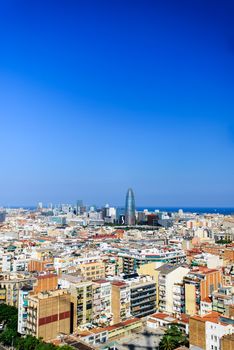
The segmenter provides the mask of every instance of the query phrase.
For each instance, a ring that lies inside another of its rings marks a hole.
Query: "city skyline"
[[[75,202],[78,196],[88,203],[94,202],[100,205],[107,202],[122,206],[124,193],[131,186],[137,194],[137,200],[140,206],[167,206],[234,207],[233,177],[234,173],[234,136],[233,107],[234,79],[233,60],[234,4],[230,1],[149,1],[93,1],[36,1],[1,1],[0,8],[1,50],[0,61],[0,139],[1,161],[0,186],[0,205],[32,205],[38,202]]]

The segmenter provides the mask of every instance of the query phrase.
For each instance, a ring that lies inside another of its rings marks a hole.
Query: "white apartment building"
[[[206,350],[221,350],[221,339],[223,335],[232,334],[234,330],[234,328],[232,324],[226,324],[221,322],[217,323],[215,323],[207,321],[206,324]]]
[[[158,272],[158,305],[159,311],[164,312],[172,313],[175,312],[174,309],[175,306],[173,297],[175,297],[175,292],[173,289],[174,285],[182,282],[185,275],[189,272],[189,268],[185,268],[180,266],[174,266],[169,264],[165,264],[155,270]]]

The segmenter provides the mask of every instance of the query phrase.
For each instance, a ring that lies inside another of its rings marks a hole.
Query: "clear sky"
[[[39,202],[73,202],[77,199],[82,199],[87,203],[119,205],[123,203],[128,186],[134,188],[137,205],[174,206],[234,206],[234,0],[175,0],[110,0],[106,1],[76,0],[0,0],[0,205],[27,205]]]

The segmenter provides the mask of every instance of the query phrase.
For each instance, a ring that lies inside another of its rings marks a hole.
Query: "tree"
[[[172,350],[176,348],[176,344],[172,336],[165,334],[161,340],[159,344],[159,349],[162,350]]]
[[[18,350],[72,350],[73,348],[67,345],[60,346],[56,346],[50,343],[46,343],[41,340],[43,339],[38,339],[34,336],[28,335],[25,337],[21,337],[17,332],[18,315],[18,311],[15,307],[4,304],[0,304],[0,322],[5,322],[6,328],[0,335],[0,343],[9,346],[13,345]]]
[[[21,338],[18,340],[17,349],[18,350],[34,350],[36,347],[40,342],[40,340],[33,336],[29,335],[28,334],[25,338]]]
[[[13,330],[9,328],[7,328],[0,336],[0,342],[1,342],[5,345],[9,346],[16,343],[17,337],[18,337],[17,332],[16,332]]]
[[[48,343],[40,342],[35,348],[35,350],[57,350],[58,348],[58,347],[50,343]]]
[[[188,340],[185,334],[181,331],[177,325],[172,324],[167,330],[164,335],[159,344],[159,349],[162,350],[172,350],[180,346],[188,346],[189,344]]]

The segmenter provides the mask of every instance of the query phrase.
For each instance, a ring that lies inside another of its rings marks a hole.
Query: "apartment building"
[[[112,295],[111,307],[113,315],[113,323],[115,324],[126,320],[131,316],[130,309],[130,289],[129,285],[124,282],[120,281],[114,281],[111,283],[112,293],[111,291]]]
[[[159,248],[143,249],[139,252],[131,253],[122,253],[118,254],[123,258],[123,273],[128,274],[135,273],[139,269],[141,265],[152,262],[166,264],[178,265],[184,263],[186,260],[186,256],[185,252],[181,249],[177,247],[166,247],[163,249]]]
[[[190,272],[184,277],[185,291],[185,313],[189,315],[199,314],[200,310],[200,306],[201,300],[211,296],[214,291],[221,287],[222,279],[221,270],[211,269],[199,267],[195,269]]]
[[[212,301],[210,297],[205,297],[207,298],[201,299],[200,308],[200,315],[202,316],[204,315],[212,312]]]
[[[93,287],[92,285],[93,295],[93,323],[98,325],[101,326],[105,326],[109,325],[112,321],[111,304],[111,283],[104,279],[102,280],[97,280],[93,281]]]
[[[55,290],[57,291],[39,293],[36,295],[28,295],[28,313],[26,329],[26,333],[34,336],[43,338],[43,340],[47,341],[56,338],[60,334],[70,334],[72,330],[72,316],[71,311],[70,295],[67,290]]]
[[[213,298],[212,305],[213,311],[216,311],[222,314],[225,313],[226,310],[229,306],[234,304],[234,295],[232,291],[232,287],[230,286],[223,287],[219,288],[218,289],[218,290],[212,294]]]
[[[234,348],[234,334],[230,334],[232,335],[224,335],[221,339],[221,349],[224,350],[233,350]]]
[[[93,315],[93,305],[92,286],[92,282],[90,281],[85,281],[83,282],[71,283],[69,288],[71,295],[71,299],[72,307],[74,315],[73,325],[74,331],[78,327],[87,325],[87,324],[91,323]]]
[[[142,263],[142,259],[140,257],[127,255],[122,255],[121,258],[122,256],[123,273],[127,275],[129,275],[135,273]]]
[[[105,263],[101,261],[95,261],[93,262],[83,263],[79,265],[79,269],[80,273],[85,280],[90,281],[98,279],[104,279],[105,277]]]
[[[19,291],[23,286],[28,285],[32,285],[36,282],[36,278],[24,273],[1,273],[0,276],[0,303],[5,303],[12,306],[18,307],[18,295]]]
[[[233,325],[233,320],[222,316],[216,312],[212,312],[203,316],[194,315],[190,317],[189,324],[190,331],[189,333],[190,349],[195,350],[221,350],[221,340],[224,335],[232,334],[234,330]]]
[[[120,259],[119,258],[114,256],[109,256],[111,257],[106,258],[103,260],[105,264],[105,276],[107,277],[111,276],[113,277],[117,275],[121,269]]]
[[[132,316],[135,317],[144,317],[153,313],[156,311],[156,284],[154,280],[148,276],[144,276],[146,277],[142,277],[137,281],[133,281],[129,283],[130,285],[130,311]]]
[[[172,288],[173,298],[173,313],[180,315],[183,313],[185,313],[185,290],[183,282],[179,283],[175,283]]]
[[[18,332],[21,334],[26,334],[26,330],[28,315],[28,297],[30,294],[33,295],[37,294],[41,292],[46,292],[56,290],[58,286],[58,278],[56,274],[44,274],[46,275],[42,275],[36,276],[33,285],[26,285],[22,287],[19,291],[18,300]]]
[[[12,264],[14,256],[12,253],[5,253],[1,255],[1,271],[4,272],[8,272],[12,271]]]
[[[27,329],[28,309],[28,296],[30,292],[31,292],[33,288],[32,285],[26,285],[19,290],[18,307],[18,324],[17,329],[18,333],[22,334],[22,335],[26,334]]]
[[[54,271],[54,259],[51,257],[45,257],[47,258],[37,259],[30,259],[28,265],[28,271],[32,272],[36,271],[37,272]]]
[[[158,274],[157,287],[158,285],[158,307],[160,312],[165,312],[172,313],[175,311],[174,308],[175,306],[173,297],[177,298],[177,295],[173,295],[177,292],[173,288],[176,283],[181,283],[185,275],[189,272],[189,268],[184,267],[180,266],[176,266],[169,264],[165,264],[155,270]],[[182,299],[182,293],[179,297]]]

